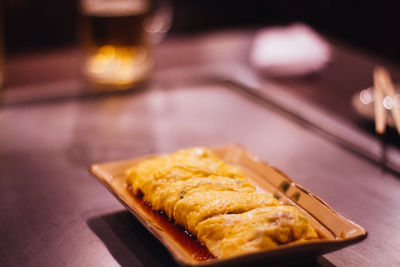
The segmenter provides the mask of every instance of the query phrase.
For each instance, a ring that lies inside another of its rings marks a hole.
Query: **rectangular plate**
[[[182,265],[193,266],[226,265],[225,264],[266,261],[270,264],[274,263],[283,264],[315,258],[319,255],[337,250],[362,240],[368,235],[365,229],[340,215],[319,198],[304,188],[296,184],[282,172],[260,160],[242,147],[234,145],[230,145],[220,148],[212,149],[219,157],[228,163],[240,168],[248,175],[250,182],[254,184],[258,190],[272,193],[277,198],[286,204],[296,206],[309,220],[323,238],[320,240],[294,244],[282,245],[277,248],[225,259],[197,260],[171,232],[167,230],[163,224],[132,196],[128,188],[124,172],[129,168],[142,161],[154,157],[150,156],[124,161],[112,162],[92,165],[90,170],[127,209],[167,248],[177,262]]]

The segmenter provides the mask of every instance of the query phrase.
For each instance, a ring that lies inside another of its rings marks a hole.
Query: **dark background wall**
[[[383,0],[377,1],[315,0],[282,0],[278,1],[258,0],[171,0],[174,10],[174,17],[171,33],[191,33],[228,27],[254,27],[288,23],[292,21],[304,21],[310,24],[318,30],[393,60],[400,62],[400,40],[398,27],[400,23],[396,1]],[[73,44],[77,41],[78,17],[78,0],[3,0],[6,44],[8,53],[17,53],[21,51],[43,49]]]

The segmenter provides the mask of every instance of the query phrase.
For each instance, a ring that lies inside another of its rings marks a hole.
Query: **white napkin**
[[[327,41],[325,40],[309,26],[299,23],[287,26],[270,27],[262,30],[256,34],[250,53],[250,63],[257,68],[267,74],[275,76],[286,76],[303,75],[318,71],[331,59],[331,48]]]

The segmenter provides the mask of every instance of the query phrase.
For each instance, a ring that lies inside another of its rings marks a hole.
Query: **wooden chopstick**
[[[380,67],[376,67],[374,70],[373,77],[374,97],[375,95],[374,106],[375,128],[377,133],[382,135],[385,131],[386,127],[386,111],[383,105],[384,93],[383,85],[381,75],[382,77],[382,72]]]
[[[385,68],[381,67],[376,67],[374,73],[374,82],[376,78],[377,79],[377,83],[380,87],[377,89],[381,90],[383,94],[388,96],[392,98],[392,106],[391,110],[392,116],[394,120],[395,125],[398,132],[400,135],[400,111],[395,102],[396,91],[392,81],[389,73]],[[380,106],[383,108],[382,102],[380,102]],[[375,82],[374,85],[375,87]]]

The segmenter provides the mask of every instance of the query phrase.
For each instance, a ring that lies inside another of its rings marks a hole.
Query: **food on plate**
[[[279,205],[279,202],[270,195],[264,193],[258,192],[216,191],[209,191],[207,192],[197,192],[185,197],[176,203],[174,210],[173,218],[175,222],[183,226],[193,234],[197,233],[196,227],[201,221],[214,216],[224,214],[236,214],[241,213],[260,207]]]
[[[258,208],[239,214],[224,214],[204,220],[197,225],[197,236],[200,241],[204,243],[213,255],[222,258],[241,254],[251,252],[259,251],[263,249],[276,247],[281,244],[285,244],[291,242],[300,242],[305,240],[318,238],[315,229],[311,227],[307,220],[298,212],[296,208],[289,206],[271,206]]]
[[[145,160],[127,170],[126,176],[132,192],[136,195],[142,196],[144,201],[150,204],[153,210],[162,211],[172,220],[185,228],[202,242],[215,257],[224,258],[267,249],[291,242],[299,242],[318,238],[316,231],[302,214],[294,207],[284,205],[270,194],[257,191],[241,170],[226,163],[209,150],[204,148],[190,148],[167,155],[163,155]]]

